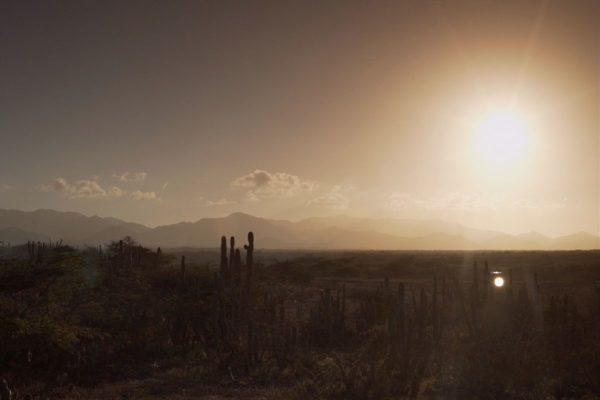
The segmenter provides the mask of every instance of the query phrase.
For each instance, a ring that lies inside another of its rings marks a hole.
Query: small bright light
[[[497,287],[502,287],[504,284],[504,279],[501,277],[496,277],[494,280],[494,285]]]
[[[517,114],[508,110],[502,110],[493,112],[487,115],[477,126],[477,137],[476,146],[477,150],[484,159],[490,162],[501,164],[517,161],[523,156],[528,145],[528,139],[524,119]]]

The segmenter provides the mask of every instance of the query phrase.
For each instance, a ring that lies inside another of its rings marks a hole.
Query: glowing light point
[[[503,287],[504,285],[504,279],[501,277],[496,277],[494,280],[494,285],[497,287]]]
[[[492,165],[506,167],[524,159],[529,145],[529,137],[525,119],[516,113],[509,110],[498,110],[487,115],[484,119],[480,121],[477,127],[477,131],[476,150],[485,162]]]

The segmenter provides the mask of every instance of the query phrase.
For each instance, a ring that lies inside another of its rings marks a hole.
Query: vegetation
[[[252,232],[241,250],[234,239],[222,237],[219,264],[189,262],[190,254],[179,257],[147,249],[128,237],[102,248],[75,249],[59,243],[30,243],[3,252],[0,267],[0,377],[6,378],[20,399],[26,396],[74,398],[107,397],[192,397],[205,392],[225,397],[378,399],[393,398],[597,398],[600,394],[600,298],[598,253],[550,253],[384,253],[380,252],[322,253],[260,264],[256,255]],[[500,273],[506,282],[502,288],[493,287],[493,263],[520,260]],[[570,260],[574,265],[557,264],[555,260]]]

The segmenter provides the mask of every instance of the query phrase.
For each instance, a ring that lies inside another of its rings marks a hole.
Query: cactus
[[[474,302],[478,302],[479,298],[479,283],[477,267],[477,261],[474,261],[472,273],[473,281],[473,298]]]
[[[222,236],[221,241],[221,247],[220,264],[219,277],[222,281],[226,282],[227,272],[228,268],[227,251],[227,240],[225,236]]]
[[[235,268],[234,269],[235,247],[235,240],[234,236],[230,236],[230,249],[229,258],[228,279],[228,284],[231,285],[234,280]]]
[[[186,258],[183,254],[181,257],[181,260],[180,269],[182,283],[184,281],[186,272]]]
[[[472,284],[470,304],[471,308],[471,317],[474,328],[477,326],[479,317],[480,296],[479,287],[479,276],[477,266],[477,261],[474,261],[472,272],[472,279],[473,283]]]
[[[340,312],[341,312],[340,321],[340,327],[339,327],[342,332],[345,328],[346,302],[346,284],[344,283],[342,287],[342,300]]]
[[[419,338],[423,338],[425,331],[427,321],[428,313],[428,300],[425,288],[421,287],[420,292],[420,303],[418,316],[419,328]]]
[[[219,279],[217,274],[215,274],[215,284],[217,288],[217,294],[216,294],[212,305],[213,307],[213,311],[212,315],[213,319],[212,323],[213,327],[213,333],[215,344],[217,351],[220,351],[222,339],[221,341],[221,335],[222,333],[220,328],[221,324],[220,317],[221,317],[220,300],[219,301],[220,293],[220,286],[218,283]]]
[[[402,281],[398,285],[398,307],[397,311],[398,331],[400,346],[400,352],[402,356],[405,356],[407,351],[406,317],[405,306],[405,285]]]
[[[241,258],[241,254],[239,249],[235,249],[234,264],[237,274],[237,278],[239,283],[239,287],[241,287],[241,273],[242,265]]]
[[[232,294],[234,306],[237,310],[239,320],[235,321],[236,326],[240,329],[242,328],[241,321],[243,319],[247,316],[247,300],[244,292],[242,286],[241,275],[241,271],[242,267],[240,250],[235,248],[234,257],[234,263],[235,289]]]
[[[253,264],[254,240],[253,232],[248,232],[248,244],[243,246],[246,251],[246,269],[247,277],[246,281],[247,287],[247,291],[250,292],[252,286]]]
[[[506,290],[509,302],[512,304],[514,296],[513,291],[514,287],[513,270],[514,269],[510,268],[508,274],[508,282],[506,282],[507,290]]]
[[[124,266],[124,253],[123,240],[119,240],[118,251],[118,266],[121,271]]]
[[[438,308],[438,287],[437,278],[434,278],[434,282],[432,300],[432,321],[434,341],[438,341],[440,338],[440,320]]]
[[[484,263],[484,269],[482,287],[483,300],[484,302],[487,300],[490,287],[490,276],[488,264],[487,259]]]
[[[247,351],[246,356],[247,368],[248,370],[253,366],[255,357],[255,345],[254,347],[255,341],[254,328],[253,321],[250,319],[247,326],[247,338],[246,349]]]
[[[162,251],[160,247],[158,247],[156,252],[155,263],[155,267],[157,267],[160,265],[162,258]]]

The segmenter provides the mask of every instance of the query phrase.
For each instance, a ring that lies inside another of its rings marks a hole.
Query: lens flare
[[[526,126],[524,118],[513,112],[505,111],[496,111],[488,115],[482,120],[477,128],[478,134],[476,145],[477,150],[484,159],[491,163],[505,165],[519,160],[523,158],[528,146],[528,138]]]

